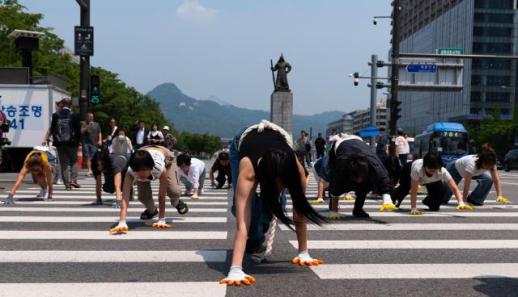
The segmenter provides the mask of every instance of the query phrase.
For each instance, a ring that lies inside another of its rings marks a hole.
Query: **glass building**
[[[517,0],[401,0],[402,7],[400,23],[401,40],[400,45],[401,53],[435,53],[438,48],[461,48],[466,53],[502,55],[518,55],[518,33]],[[400,98],[402,102],[402,117],[397,124],[410,133],[420,133],[427,125],[437,121],[474,121],[496,116],[507,121],[513,117],[517,87],[517,62],[512,60],[488,59],[464,59],[464,89],[460,92],[420,92],[400,91]]]

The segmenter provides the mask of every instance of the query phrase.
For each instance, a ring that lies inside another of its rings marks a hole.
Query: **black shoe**
[[[359,218],[370,218],[370,215],[362,209],[354,209],[353,212],[353,216]]]
[[[422,200],[422,203],[428,207],[430,211],[439,211],[439,207],[438,206],[434,207],[432,207],[432,204],[431,206],[429,198],[428,196],[426,197]]]
[[[472,199],[467,199],[467,202],[470,204],[477,206],[483,206],[483,203],[476,202],[471,200]]]
[[[81,188],[81,186],[75,181],[73,182],[71,182],[70,185],[71,186],[75,188]]]
[[[146,210],[140,214],[142,215],[139,217],[143,220],[148,220],[152,219],[156,216],[158,215],[158,209],[155,209],[155,211],[151,213]]]
[[[181,200],[179,200],[179,202],[176,208],[179,214],[184,215],[189,211],[189,209],[186,203]]]

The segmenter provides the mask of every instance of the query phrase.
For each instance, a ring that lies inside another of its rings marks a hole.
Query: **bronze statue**
[[[282,53],[278,61],[275,66],[273,66],[273,62],[271,60],[271,67],[272,75],[274,79],[274,87],[275,91],[282,91],[289,92],[290,90],[288,82],[287,75],[291,70],[292,68],[290,64],[285,61],[283,56]],[[275,80],[275,77],[274,72],[277,71],[277,77]]]

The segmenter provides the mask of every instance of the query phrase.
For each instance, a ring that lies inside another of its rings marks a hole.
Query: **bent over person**
[[[407,164],[403,167],[399,185],[396,189],[395,193],[392,198],[395,203],[399,207],[405,197],[410,191],[411,197],[411,215],[419,215],[423,213],[418,210],[416,205],[417,195],[419,185],[425,185],[427,189],[427,197],[422,201],[424,205],[428,206],[431,211],[438,211],[448,187],[456,196],[458,203],[457,210],[472,209],[470,205],[465,204],[456,183],[448,171],[442,165],[441,156],[437,153],[428,153],[423,158]]]
[[[298,242],[298,254],[291,262],[302,266],[319,265],[323,261],[314,259],[308,254],[307,239],[307,219],[316,223],[320,223],[324,220],[311,206],[305,197],[306,177],[303,166],[296,156],[292,148],[292,140],[288,133],[278,126],[267,121],[263,121],[259,124],[250,127],[235,137],[230,150],[230,156],[232,167],[232,179],[234,192],[234,203],[232,210],[236,217],[237,231],[234,240],[232,262],[228,276],[220,281],[221,284],[236,285],[250,285],[255,282],[255,278],[243,272],[242,264],[245,252],[266,255],[271,251],[274,232],[276,228],[276,218],[290,227],[294,224]],[[285,190],[289,191],[293,204],[293,220],[287,217],[284,210],[285,198],[282,194]],[[255,193],[258,185],[260,189],[260,194]]]
[[[188,207],[180,198],[181,193],[177,171],[177,167],[172,153],[164,147],[154,146],[147,146],[139,149],[130,157],[129,166],[124,180],[123,191],[123,196],[120,213],[119,224],[110,230],[114,234],[128,231],[126,219],[131,191],[134,182],[137,182],[138,194],[138,200],[147,208],[141,215],[141,220],[148,220],[152,219],[158,215],[158,221],[151,225],[155,228],[168,228],[171,226],[165,222],[165,195],[169,197],[172,205],[177,209],[178,213],[183,215],[188,212]],[[158,198],[159,202],[158,210],[152,196],[151,181],[158,180],[159,184]]]
[[[332,219],[342,217],[338,212],[338,198],[341,194],[353,191],[356,193],[356,198],[353,211],[353,216],[363,218],[369,217],[369,214],[364,211],[363,208],[367,194],[372,191],[376,194],[382,195],[383,201],[380,211],[390,211],[398,209],[392,202],[390,193],[394,190],[387,171],[385,167],[377,156],[364,141],[360,137],[346,134],[341,134],[337,139],[329,155],[329,161],[331,168],[330,190],[332,197],[330,200],[330,212],[326,215]]]

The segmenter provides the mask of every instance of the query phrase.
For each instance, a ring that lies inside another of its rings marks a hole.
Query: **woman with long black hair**
[[[299,254],[291,262],[303,266],[319,265],[324,262],[312,258],[309,254],[307,248],[307,219],[318,224],[325,220],[310,205],[305,197],[306,179],[305,170],[293,151],[291,136],[279,126],[263,120],[260,124],[252,126],[236,136],[232,144],[230,152],[232,179],[234,192],[234,203],[232,210],[236,217],[237,230],[234,241],[232,263],[228,276],[220,281],[221,284],[236,285],[250,285],[256,282],[254,278],[244,273],[242,267],[243,258],[245,253],[249,254],[254,262],[261,262],[271,251],[277,218],[291,228],[294,225],[298,240]],[[293,220],[287,217],[284,210],[286,199],[283,193],[286,189],[289,193],[293,203]],[[260,188],[260,195],[255,194],[258,184]]]

